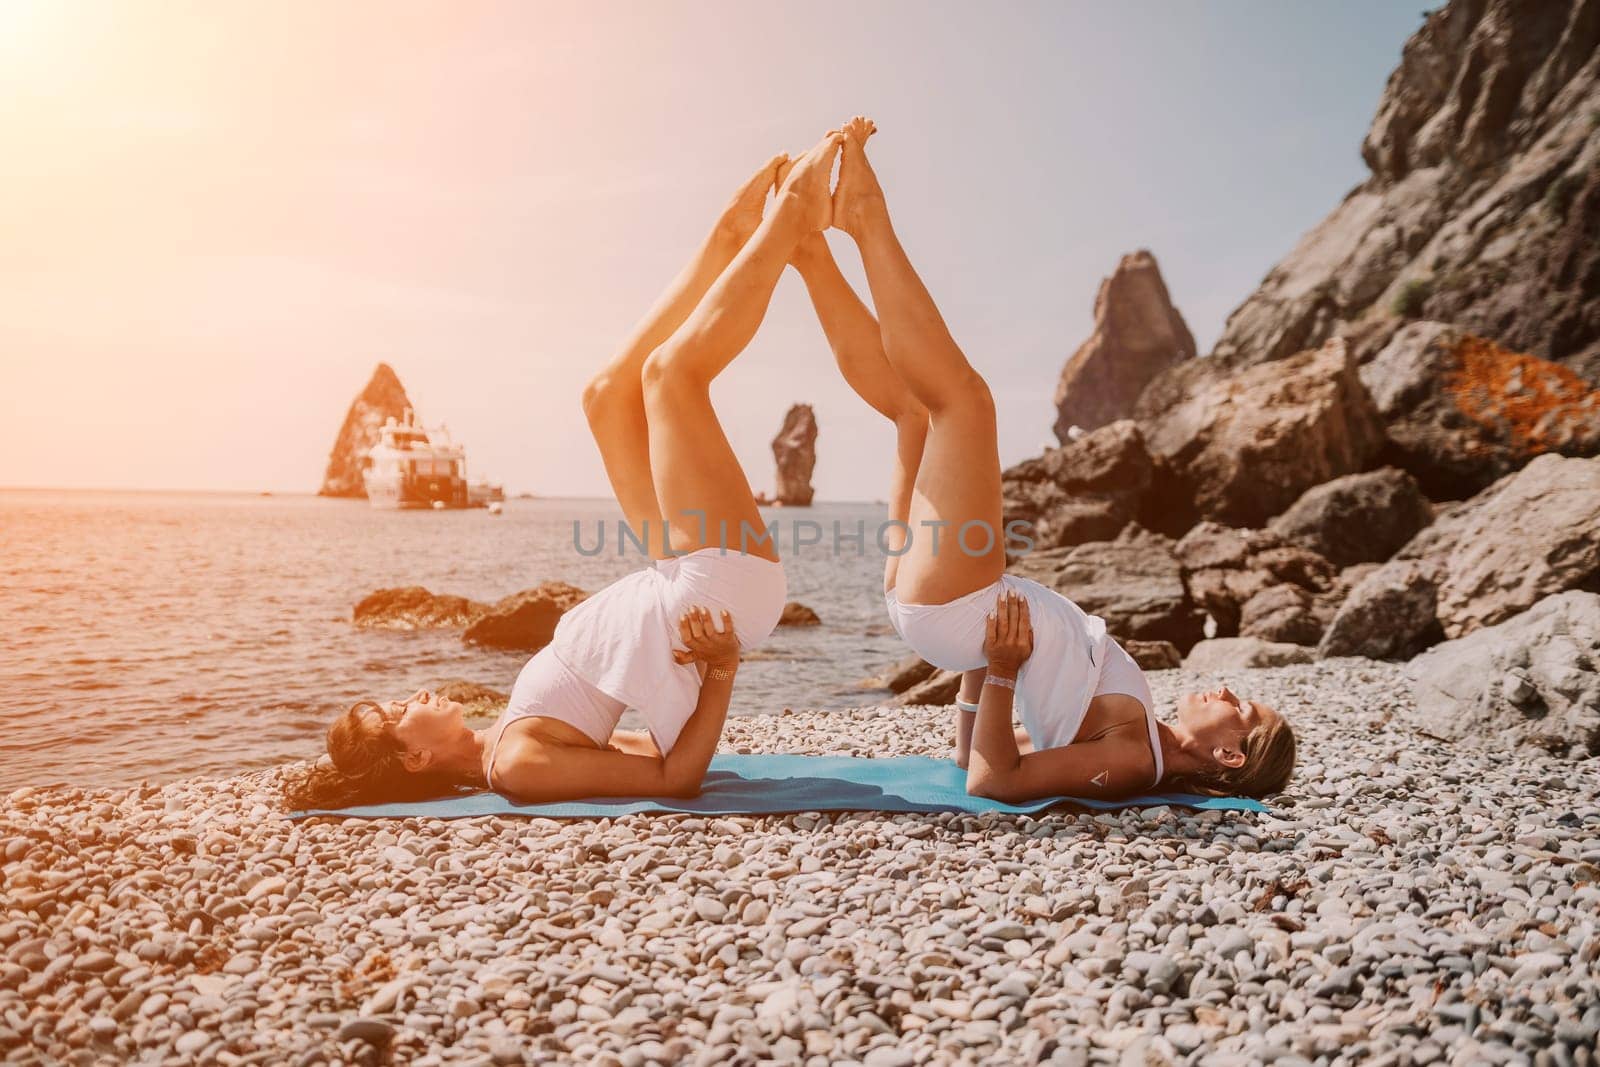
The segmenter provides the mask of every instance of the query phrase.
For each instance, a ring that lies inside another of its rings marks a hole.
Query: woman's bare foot
[[[770,159],[735,193],[718,222],[718,231],[742,246],[761,224],[767,194],[777,190],[781,184],[780,170],[785,175],[792,164],[787,154],[781,153]]]
[[[844,145],[839,179],[833,198],[832,224],[859,240],[866,226],[885,217],[886,206],[882,190],[864,151],[866,141],[876,130],[875,123],[862,116],[857,116],[842,126]]]
[[[843,138],[839,131],[831,131],[817,145],[795,161],[785,178],[779,192],[779,196],[793,199],[799,207],[806,231],[819,231],[827,228],[832,222],[832,198],[830,187],[834,162],[839,153]]]

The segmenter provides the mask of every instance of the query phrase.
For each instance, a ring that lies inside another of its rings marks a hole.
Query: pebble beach
[[[749,817],[640,816],[579,823],[505,817],[412,821],[288,820],[275,809],[274,771],[121,789],[19,788],[0,811],[0,1049],[7,1063],[423,1064],[1036,1063],[1073,1064],[1594,1064],[1600,1016],[1600,761],[1441,743],[1405,725],[1406,682],[1400,666],[1340,659],[1228,674],[1228,685],[1284,709],[1300,735],[1300,768],[1268,814],[1153,808],[1015,816],[841,814]],[[949,709],[866,708],[729,720],[725,751],[946,755]],[[1216,679],[1187,670],[1151,673],[1158,704]]]

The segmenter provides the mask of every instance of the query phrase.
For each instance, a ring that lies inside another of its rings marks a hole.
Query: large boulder
[[[1324,633],[1318,647],[1319,656],[1358,656],[1382,660],[1405,660],[1445,638],[1436,613],[1439,566],[1430,559],[1394,559],[1382,565],[1358,582],[1346,597]]]
[[[1361,151],[1371,174],[1294,247],[1229,319],[1212,355],[1238,365],[1271,361],[1338,335],[1370,337],[1373,351],[1408,316],[1446,320],[1512,348],[1560,362],[1600,384],[1600,157],[1593,117],[1600,109],[1600,64],[1594,60],[1599,37],[1594,0],[1456,0],[1433,11],[1407,43],[1385,89]]]
[[[1432,521],[1432,510],[1414,478],[1404,471],[1392,467],[1338,478],[1306,491],[1289,509],[1268,523],[1268,528],[1291,542],[1312,550],[1340,567],[1387,560]]]
[[[1032,553],[1016,561],[1010,570],[1062,592],[1086,611],[1105,618],[1109,632],[1120,640],[1169,641],[1181,651],[1192,647],[1203,635],[1204,616],[1189,598],[1171,540],[1131,524],[1115,541],[1095,542],[1073,547]]]
[[[532,652],[540,649],[549,643],[562,614],[587,598],[587,592],[563,582],[550,581],[504,598],[491,607],[464,632],[462,641],[491,648]]]
[[[780,430],[771,445],[776,463],[776,483],[775,502],[789,506],[808,506],[812,501],[814,493],[811,483],[816,458],[815,445],[818,432],[814,412],[810,404],[795,404],[787,412]]]
[[[1204,640],[1194,646],[1182,663],[1185,670],[1215,673],[1220,671],[1281,666],[1311,662],[1314,656],[1311,650],[1296,644],[1270,642],[1248,637],[1229,637]]]
[[[1329,599],[1321,597],[1298,585],[1287,583],[1280,583],[1265,588],[1245,601],[1240,608],[1239,635],[1277,643],[1316,645],[1338,606]]]
[[[381,429],[389,418],[401,419],[411,406],[404,389],[393,369],[387,363],[379,363],[367,384],[350,406],[331,453],[319,496],[367,498],[363,477],[369,452],[379,439]]]
[[[959,694],[962,672],[939,670],[928,678],[903,692],[895,702],[901,706],[912,706],[923,705],[944,706],[953,704]]]
[[[436,682],[430,689],[436,696],[463,704],[468,715],[495,715],[504,709],[510,699],[507,693],[466,679],[452,678]]]
[[[1525,465],[1533,456],[1549,452],[1580,456],[1600,454],[1600,393],[1567,367],[1506,349],[1454,327],[1435,322],[1417,322],[1402,329],[1359,373],[1387,426],[1383,459],[1413,473],[1426,493],[1439,500],[1471,496],[1504,475]]]
[[[1198,524],[1173,546],[1190,599],[1214,619],[1218,638],[1240,635],[1245,605],[1278,586],[1291,585],[1311,595],[1310,600],[1297,603],[1314,607],[1318,618],[1332,617],[1332,607],[1322,601],[1337,589],[1337,568],[1315,552],[1290,543],[1268,529],[1238,529],[1207,521]],[[1285,608],[1287,593],[1275,592],[1267,603],[1257,602],[1252,621]]]
[[[381,588],[363,598],[353,609],[352,620],[357,627],[408,630],[448,628],[469,626],[489,610],[487,605],[460,596],[432,593],[423,586]]]
[[[1130,639],[1119,642],[1132,659],[1145,671],[1175,669],[1182,667],[1182,655],[1175,645],[1168,641],[1145,641]]]
[[[893,693],[900,694],[925,681],[937,673],[938,669],[920,657],[913,654],[891,665],[880,678],[882,685]]]
[[[1005,523],[1024,522],[1036,549],[1048,549],[1113,539],[1136,517],[1152,482],[1153,466],[1136,423],[1122,419],[1011,467],[1002,473],[1002,492]]]
[[[1401,710],[1418,728],[1455,742],[1533,744],[1554,754],[1580,758],[1600,754],[1600,594],[1584,591],[1570,591],[1545,598],[1526,612],[1466,636],[1440,644],[1412,660],[1406,671],[1413,681],[1413,702]]]
[[[777,625],[782,626],[805,627],[821,625],[821,620],[815,610],[799,602],[790,601],[785,603],[780,615]]]
[[[1113,275],[1103,280],[1094,303],[1094,331],[1063,366],[1054,398],[1058,413],[1054,429],[1059,441],[1068,443],[1072,426],[1091,431],[1131,415],[1136,399],[1155,375],[1178,362],[1195,358],[1196,346],[1189,329],[1171,301],[1153,254],[1143,249],[1121,258]]]
[[[1202,517],[1236,526],[1258,527],[1285,509],[1307,490],[1331,479],[1366,469],[1383,444],[1383,429],[1344,342],[1337,338],[1319,349],[1233,374],[1223,365],[1202,359],[1186,364],[1153,383],[1138,402],[1136,416],[1151,455],[1171,470]]]
[[[1600,458],[1582,459],[1547,454],[1536,458],[1465,515],[1438,589],[1438,613],[1446,635],[1454,639],[1522,612],[1548,595],[1571,589],[1600,590]]]

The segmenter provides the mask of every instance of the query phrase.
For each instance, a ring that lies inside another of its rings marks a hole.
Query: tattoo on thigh
[[[1102,770],[1101,772],[1090,779],[1091,783],[1102,788],[1106,786],[1108,777],[1108,771]]]

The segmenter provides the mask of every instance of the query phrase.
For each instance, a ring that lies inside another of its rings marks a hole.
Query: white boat
[[[464,508],[470,506],[464,449],[451,441],[447,428],[428,429],[417,422],[414,411],[407,409],[401,421],[391,416],[381,429],[379,441],[369,452],[363,478],[369,501],[373,507],[387,509],[444,508]]]

